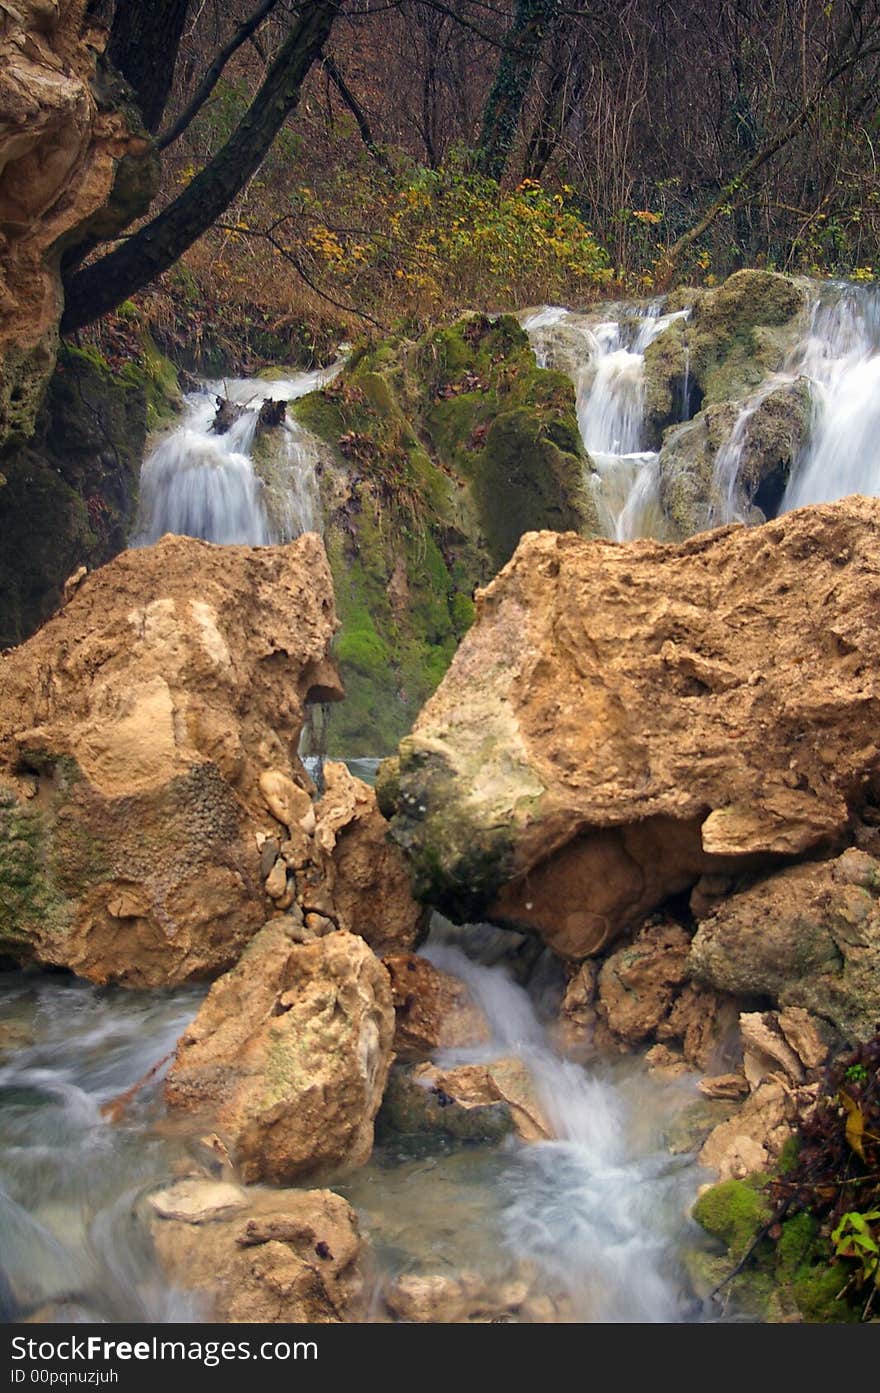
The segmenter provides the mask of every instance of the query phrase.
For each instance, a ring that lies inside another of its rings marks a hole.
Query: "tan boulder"
[[[530,1307],[527,1315],[523,1310],[530,1299],[530,1286],[527,1280],[514,1276],[494,1280],[475,1272],[462,1272],[455,1275],[439,1274],[405,1274],[395,1279],[385,1293],[385,1304],[394,1319],[411,1323],[480,1323],[507,1320],[515,1321],[525,1314],[525,1319],[533,1319]],[[550,1321],[556,1318],[554,1305],[548,1300],[548,1312],[543,1318]]]
[[[411,857],[416,894],[456,919],[485,919],[540,931],[555,952],[576,960],[595,953],[669,897],[689,890],[703,876],[740,875],[789,857],[847,844],[852,815],[875,796],[880,760],[875,712],[880,693],[880,642],[874,581],[880,562],[880,500],[851,498],[785,515],[761,528],[724,527],[673,546],[643,540],[627,545],[544,532],[524,535],[511,561],[478,597],[476,618],[443,681],[401,745],[392,831]]]
[[[204,1113],[226,1144],[235,1167],[246,1184],[261,1180],[282,1183],[313,1174],[363,1165],[372,1151],[374,1119],[383,1095],[391,1058],[394,1018],[388,975],[362,938],[339,931],[302,945],[292,941],[281,918],[271,920],[250,944],[235,968],[215,982],[192,1026],[183,1035],[165,1087],[169,1105]]]
[[[69,240],[98,214],[104,236],[111,235],[144,210],[158,183],[158,163],[135,110],[97,98],[96,55],[105,45],[107,35],[91,23],[84,0],[17,0],[0,8],[0,344],[0,444],[11,434],[31,436],[44,388],[54,365],[62,303],[59,242]],[[121,164],[125,175],[113,189]]]
[[[365,1249],[354,1212],[344,1199],[329,1190],[238,1192],[243,1198],[231,1214],[221,1192],[231,1188],[219,1181],[180,1182],[200,1186],[204,1206],[193,1215],[170,1212],[166,1192],[147,1198],[152,1214],[149,1225],[155,1251],[169,1281],[200,1296],[206,1319],[224,1323],[335,1323],[362,1319],[364,1312],[364,1277]]]
[[[604,961],[598,976],[599,1008],[609,1028],[615,1036],[630,1044],[652,1036],[669,1012],[678,991],[687,979],[685,967],[690,943],[689,937],[679,925],[666,922],[644,928],[630,945],[618,949]]]
[[[316,841],[332,866],[335,910],[339,927],[360,934],[381,955],[409,950],[424,935],[429,911],[413,899],[409,869],[401,850],[390,840],[388,824],[379,810],[373,789],[350,774],[344,763],[326,762],[324,766],[325,791],[316,808],[317,826]]]
[[[441,1049],[466,1047],[486,1043],[491,1039],[491,1030],[486,1017],[474,1001],[466,984],[452,975],[436,967],[427,959],[415,954],[406,953],[387,956],[382,962],[389,973],[396,1020],[394,1042],[395,1055],[402,1061],[422,1060]]]
[[[823,1061],[825,1042],[815,1023],[815,1017],[831,1023],[849,1040],[870,1038],[880,1017],[880,860],[852,847],[837,859],[792,866],[762,879],[723,902],[701,924],[690,948],[689,971],[700,981],[736,995],[769,997],[782,1008],[778,1023],[783,1037],[807,1069]]]
[[[127,551],[82,581],[65,608],[24,644],[0,655],[0,879],[16,888],[0,902],[0,951],[69,968],[95,981],[147,987],[213,976],[232,964],[268,911],[256,834],[267,822],[260,782],[266,771],[287,767],[287,782],[307,780],[295,754],[313,684],[336,628],[331,577],[320,538],[308,534],[284,547],[220,547],[170,535],[153,547]]]

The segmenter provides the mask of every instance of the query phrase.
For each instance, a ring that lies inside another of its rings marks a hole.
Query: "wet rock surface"
[[[79,583],[67,605],[27,643],[0,656],[0,872],[13,889],[0,910],[0,949],[20,957],[68,967],[91,980],[144,987],[213,976],[231,964],[267,916],[255,836],[265,816],[259,782],[266,769],[279,768],[307,803],[307,777],[293,754],[316,682],[326,689],[327,652],[335,627],[332,585],[320,539],[309,534],[284,547],[253,550],[169,537],[154,547],[125,553]]]
[[[308,944],[291,942],[282,917],[272,920],[249,946],[237,966],[215,983],[194,1022],[181,1038],[165,1089],[169,1105],[208,1118],[228,1147],[233,1164],[244,1182],[286,1183],[303,1176],[360,1166],[372,1152],[374,1119],[382,1098],[391,1060],[394,1019],[388,975],[364,940],[339,930]]]

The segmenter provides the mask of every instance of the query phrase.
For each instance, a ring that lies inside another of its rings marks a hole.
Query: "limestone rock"
[[[379,955],[409,950],[426,932],[428,910],[413,898],[409,869],[399,848],[390,840],[388,824],[378,808],[374,791],[365,783],[351,775],[344,764],[330,761],[324,763],[324,793],[316,808],[316,840],[332,867],[335,910],[339,927],[361,935]]]
[[[227,968],[267,916],[255,832],[265,821],[258,781],[266,769],[287,764],[290,779],[302,772],[288,761],[302,728],[316,666],[323,662],[336,626],[332,587],[321,541],[309,534],[282,548],[217,547],[187,538],[167,537],[155,546],[126,552],[84,579],[63,610],[24,644],[0,656],[0,880],[14,888],[0,903],[0,951],[70,968],[93,981],[148,987],[213,976]]]
[[[206,1219],[162,1214],[153,1197],[148,1201],[157,1212],[149,1226],[156,1253],[170,1282],[200,1295],[206,1307],[205,1318],[225,1323],[335,1323],[362,1318],[364,1311],[364,1247],[354,1212],[344,1199],[329,1190],[295,1191],[263,1191],[245,1193],[248,1215],[219,1213]]]
[[[783,1037],[772,1014],[755,1012],[740,1014],[740,1025],[744,1046],[743,1069],[752,1092],[771,1074],[780,1072],[793,1082],[800,1082],[803,1078],[803,1071],[799,1057]]]
[[[436,967],[424,957],[409,953],[391,955],[383,960],[389,974],[396,1018],[394,1044],[395,1055],[401,1060],[423,1060],[440,1049],[466,1047],[489,1042],[491,1031],[487,1020],[472,998],[468,988],[463,981]]]
[[[379,1137],[399,1135],[410,1136],[421,1134],[452,1139],[460,1143],[494,1145],[514,1131],[513,1117],[508,1104],[496,1096],[486,1096],[478,1103],[462,1101],[443,1087],[436,1065],[395,1065],[391,1071],[376,1126]],[[485,1083],[485,1073],[480,1073],[481,1080]]]
[[[529,1282],[515,1277],[494,1281],[474,1272],[464,1272],[453,1276],[444,1274],[405,1274],[395,1279],[384,1295],[387,1308],[397,1320],[414,1323],[466,1323],[515,1320],[526,1305],[530,1294]],[[543,1319],[552,1320],[555,1314],[552,1301],[547,1301],[550,1309]]]
[[[597,1014],[595,1005],[598,987],[598,964],[592,960],[588,960],[578,966],[569,980],[560,1009],[559,1028],[559,1042],[564,1053],[571,1053],[588,1044],[592,1037]]]
[[[837,859],[787,868],[728,898],[700,926],[692,944],[688,966],[696,978],[739,996],[769,996],[783,1008],[798,1007],[833,1024],[849,1041],[870,1037],[880,1017],[880,861],[852,847]],[[803,1037],[804,1019],[783,1012],[779,1020],[785,1037],[808,1069],[816,1066],[824,1043],[819,1035]]]
[[[651,926],[642,931],[631,945],[619,949],[605,960],[599,974],[598,983],[600,1008],[609,1027],[615,1035],[631,1044],[651,1035],[668,1014],[678,988],[683,985],[686,975],[685,968],[690,942],[687,934],[678,925],[664,923]]]
[[[788,514],[760,529],[725,528],[673,547],[645,541],[622,545],[551,533],[527,534],[511,561],[478,597],[477,621],[465,637],[444,680],[401,745],[393,834],[411,856],[416,894],[458,920],[482,919],[539,931],[557,954],[577,960],[595,953],[669,897],[686,891],[703,875],[738,875],[847,842],[853,813],[872,800],[880,766],[875,710],[880,690],[880,631],[875,620],[880,561],[880,501],[852,498]]]
[[[164,1190],[151,1193],[147,1202],[160,1218],[185,1221],[190,1224],[201,1224],[238,1213],[248,1207],[247,1193],[240,1187],[226,1182],[192,1177],[179,1180]]]
[[[306,1175],[363,1165],[372,1150],[374,1119],[382,1097],[390,1064],[394,1019],[388,975],[362,938],[339,931],[302,945],[290,941],[282,920],[272,920],[253,940],[234,969],[215,982],[192,1026],[182,1037],[165,1088],[169,1104],[209,1114],[244,1182],[284,1183]]]
[[[784,1144],[792,1134],[798,1115],[798,1102],[792,1090],[779,1078],[770,1078],[761,1083],[732,1118],[716,1126],[707,1139],[699,1155],[700,1163],[717,1171],[719,1180],[740,1179],[753,1172],[766,1170],[779,1155]]]
[[[134,110],[97,102],[93,84],[97,54],[106,38],[90,24],[84,0],[17,0],[0,11],[0,285],[0,444],[10,435],[30,436],[43,390],[55,362],[62,297],[59,271],[60,251],[99,214],[108,236],[145,209],[157,185],[158,166],[149,141]],[[123,169],[131,186],[141,185],[141,196],[125,212],[114,197],[114,182]]]
[[[412,1076],[419,1085],[446,1100],[444,1106],[454,1105],[467,1111],[490,1108],[499,1103],[505,1104],[509,1110],[514,1129],[523,1140],[531,1142],[550,1138],[554,1134],[535,1093],[534,1085],[525,1066],[517,1058],[504,1058],[481,1064],[460,1065],[447,1069],[428,1063],[417,1066]]]

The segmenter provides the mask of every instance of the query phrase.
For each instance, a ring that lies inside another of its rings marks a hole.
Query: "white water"
[[[71,978],[0,974],[0,1024],[23,1030],[27,1043],[0,1060],[0,1309],[0,1320],[36,1314],[50,1320],[176,1321],[197,1319],[197,1308],[189,1298],[171,1289],[156,1269],[144,1234],[136,1229],[131,1210],[141,1192],[167,1180],[177,1149],[150,1126],[161,1113],[158,1081],[142,1090],[120,1124],[112,1125],[101,1115],[101,1107],[138,1081],[170,1050],[196,1011],[202,992],[127,993],[117,989],[99,990]]]
[[[880,289],[849,287],[841,289],[833,298],[820,297],[814,307],[807,337],[801,348],[800,370],[811,382],[813,417],[809,443],[796,463],[783,500],[782,512],[812,503],[829,502],[851,494],[880,495]]]
[[[149,545],[168,532],[218,543],[260,545],[291,540],[305,531],[320,530],[321,524],[314,441],[290,418],[272,433],[278,444],[271,481],[265,483],[254,467],[253,450],[259,410],[264,401],[292,401],[325,384],[340,369],[336,366],[327,370],[297,374],[287,379],[231,379],[205,383],[201,389],[186,396],[183,420],[155,446],[142,465],[139,515],[131,545]],[[220,396],[247,408],[227,432],[221,435],[211,429]]]
[[[666,1086],[642,1078],[631,1097],[618,1081],[559,1057],[550,1047],[528,994],[501,969],[477,966],[453,945],[429,945],[422,951],[433,963],[465,980],[491,1024],[494,1040],[489,1050],[449,1051],[442,1057],[447,1064],[516,1054],[526,1065],[557,1140],[521,1147],[518,1167],[507,1177],[508,1195],[502,1219],[506,1245],[517,1258],[535,1261],[568,1295],[578,1319],[593,1322],[668,1322],[696,1317],[677,1260],[688,1235],[686,1213],[704,1176],[690,1157],[674,1158],[659,1143],[663,1105],[680,1107],[692,1095],[693,1083]]]
[[[658,453],[645,449],[645,398],[644,357],[646,349],[674,320],[688,316],[688,310],[662,315],[660,301],[646,306],[627,307],[626,318],[598,320],[557,307],[546,307],[522,320],[541,366],[555,366],[569,373],[575,382],[578,422],[583,443],[594,467],[587,479],[594,491],[603,534],[616,541],[662,535],[663,523],[659,499]]]

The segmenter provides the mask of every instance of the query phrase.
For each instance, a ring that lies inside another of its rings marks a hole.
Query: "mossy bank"
[[[0,534],[4,538],[0,559],[0,649],[20,643],[58,607],[65,579],[82,564],[94,569],[123,549],[136,511],[139,474],[148,432],[170,419],[179,396],[175,371],[147,337],[143,339],[138,357],[116,372],[95,348],[62,347],[31,440],[8,444],[0,455]]]
[[[584,457],[577,426],[573,386],[563,374],[538,368],[524,331],[513,317],[473,315],[414,340],[387,340],[352,357],[343,374],[327,387],[300,400],[292,409],[297,419],[332,448],[333,466],[324,470],[322,484],[326,545],[333,571],[341,628],[335,652],[346,685],[347,701],[334,710],[328,733],[329,753],[379,755],[391,752],[443,675],[473,615],[472,593],[508,560],[525,530],[598,531],[589,496],[584,489]]]

